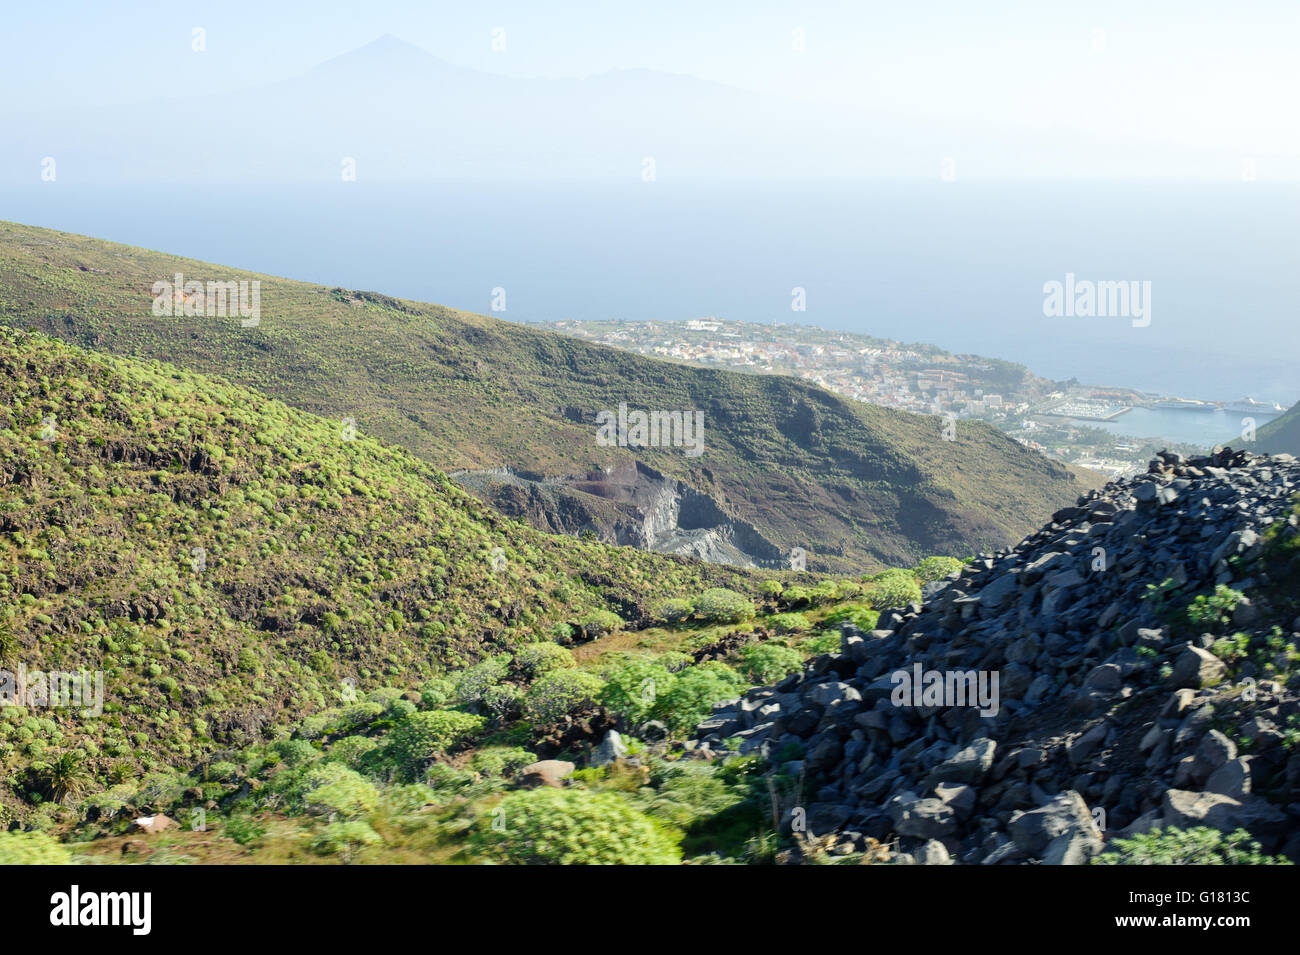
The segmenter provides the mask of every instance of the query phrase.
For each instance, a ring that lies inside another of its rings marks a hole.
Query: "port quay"
[[[1231,402],[1214,402],[1175,398],[1159,398],[1129,402],[1070,397],[1053,402],[1036,413],[1044,415],[1084,420],[1111,421],[1138,407],[1154,410],[1177,410],[1197,412],[1251,413],[1273,416],[1280,414],[1284,410],[1278,405],[1246,398]]]

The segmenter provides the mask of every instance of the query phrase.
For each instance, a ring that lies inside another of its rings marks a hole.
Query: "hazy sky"
[[[133,101],[253,86],[291,76],[389,32],[456,64],[510,75],[578,77],[612,69],[641,67],[689,74],[752,89],[923,116],[1052,131],[1075,130],[1082,136],[1206,147],[1259,158],[1261,178],[1300,179],[1300,127],[1294,101],[1300,82],[1300,4],[1293,0],[1219,2],[1103,0],[1071,5],[1043,0],[916,0],[904,3],[669,0],[646,5],[599,0],[451,3],[405,0],[328,3],[321,0],[188,2],[140,0],[101,5],[47,0],[7,5],[0,42],[0,81],[5,109]],[[206,30],[206,53],[191,49],[194,27]],[[495,28],[504,29],[505,51],[492,50]],[[803,30],[804,50],[796,50],[796,30]]]

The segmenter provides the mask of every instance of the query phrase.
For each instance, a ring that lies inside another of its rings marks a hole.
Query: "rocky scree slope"
[[[1300,680],[1291,676],[1300,637],[1295,594],[1300,548],[1294,497],[1300,490],[1300,464],[1288,454],[1268,457],[1229,451],[1187,461],[1164,451],[1145,474],[1090,493],[1015,548],[980,558],[932,589],[924,603],[887,613],[869,634],[845,628],[840,654],[817,657],[802,672],[718,706],[685,745],[703,757],[733,747],[767,756],[774,779],[793,791],[789,804],[806,807],[807,830],[842,853],[863,849],[867,838],[897,839],[904,858],[928,863],[1086,863],[1115,835],[1130,836],[1162,826],[1246,829],[1269,851],[1300,858]],[[921,669],[996,671],[1000,678],[997,716],[981,716],[974,707],[894,705],[892,673]]]

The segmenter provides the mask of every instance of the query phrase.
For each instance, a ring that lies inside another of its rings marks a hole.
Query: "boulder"
[[[175,828],[179,825],[175,820],[163,814],[135,818],[129,828],[129,832],[140,832],[148,834],[154,834]]]
[[[886,806],[897,832],[901,835],[921,839],[933,839],[952,832],[956,824],[954,809],[937,798],[919,798],[910,790],[892,798]]]
[[[1226,673],[1226,665],[1209,651],[1189,643],[1175,659],[1169,681],[1170,685],[1176,687],[1196,688],[1212,686],[1222,681]]]
[[[1018,847],[1030,857],[1043,858],[1050,844],[1063,835],[1079,835],[1085,842],[1094,841],[1099,851],[1101,840],[1084,799],[1078,792],[1070,790],[1060,794],[1045,805],[1028,812],[1014,814],[1008,824],[1008,831]],[[1074,858],[1081,848],[1070,849],[1071,840],[1056,844],[1053,851],[1059,860],[1057,864],[1065,864],[1065,860]]]
[[[617,731],[611,729],[607,731],[605,738],[601,743],[592,753],[589,764],[594,767],[604,767],[626,757],[628,750]]]
[[[996,749],[996,742],[988,738],[980,738],[934,767],[931,776],[936,781],[965,783],[972,784],[979,783],[989,771],[992,766]]]
[[[531,789],[540,786],[547,786],[558,788],[564,786],[564,780],[574,772],[576,768],[575,764],[568,761],[550,759],[536,762],[523,767],[519,772],[518,782],[522,785]]]
[[[1236,826],[1236,811],[1241,809],[1242,803],[1230,797],[1214,793],[1202,793],[1168,788],[1162,796],[1162,814],[1165,825],[1185,829],[1197,826],[1207,826],[1220,829],[1230,830]]]

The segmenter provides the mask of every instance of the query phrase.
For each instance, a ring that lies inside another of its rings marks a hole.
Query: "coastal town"
[[[1136,408],[1272,415],[1282,409],[1249,399],[1223,404],[1043,378],[1016,363],[985,357],[947,352],[933,345],[913,344],[796,324],[761,324],[713,318],[680,321],[562,320],[546,324],[561,333],[655,357],[758,374],[784,374],[802,378],[853,400],[908,411],[982,420],[1055,459],[1116,477],[1142,472],[1156,451],[1166,448],[1184,453],[1203,453],[1204,446],[1128,436],[1102,427]]]

